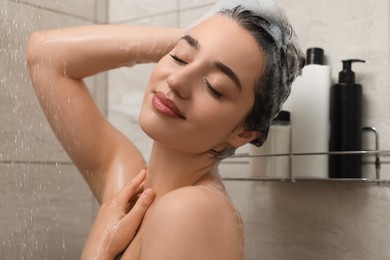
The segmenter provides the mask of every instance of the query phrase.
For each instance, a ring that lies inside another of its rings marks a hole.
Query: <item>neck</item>
[[[145,188],[152,188],[156,194],[156,197],[160,197],[169,192],[176,189],[187,186],[199,185],[215,180],[219,180],[217,168],[219,163],[220,162],[208,153],[196,154],[186,153],[171,149],[158,143],[154,142],[150,159],[147,178],[145,184]]]

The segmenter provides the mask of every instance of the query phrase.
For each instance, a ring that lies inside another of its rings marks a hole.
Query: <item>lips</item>
[[[156,91],[154,97],[153,95],[152,103],[154,108],[161,113],[171,117],[176,117],[184,119],[186,119],[182,113],[180,111],[172,100],[168,99],[164,93],[157,91]]]

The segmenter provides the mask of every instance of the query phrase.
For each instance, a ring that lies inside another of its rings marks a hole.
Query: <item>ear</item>
[[[242,127],[238,127],[240,128],[234,130],[234,131],[229,138],[228,143],[229,141],[229,144],[237,148],[248,143],[257,138],[262,134],[260,132],[247,130]]]

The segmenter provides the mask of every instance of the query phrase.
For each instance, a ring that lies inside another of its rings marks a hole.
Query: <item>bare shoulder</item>
[[[220,192],[197,186],[178,189],[167,194],[157,201],[150,213],[147,220],[143,241],[142,252],[142,259],[169,259],[173,260],[178,259],[223,259],[230,260],[243,259],[243,243],[242,224],[238,215],[228,198]]]

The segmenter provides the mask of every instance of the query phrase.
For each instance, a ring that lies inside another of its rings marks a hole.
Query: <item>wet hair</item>
[[[265,70],[257,81],[254,87],[254,92],[255,98],[253,108],[247,117],[244,122],[244,129],[252,131],[256,131],[260,133],[259,137],[251,141],[252,145],[260,146],[266,141],[270,125],[273,120],[279,113],[283,104],[289,95],[291,90],[291,84],[300,73],[305,63],[304,55],[301,51],[292,28],[285,19],[280,19],[280,17],[267,17],[261,16],[249,10],[246,10],[238,6],[232,9],[226,9],[218,12],[217,15],[221,15],[229,17],[237,22],[240,26],[248,31],[255,39],[265,56],[266,62]]]

